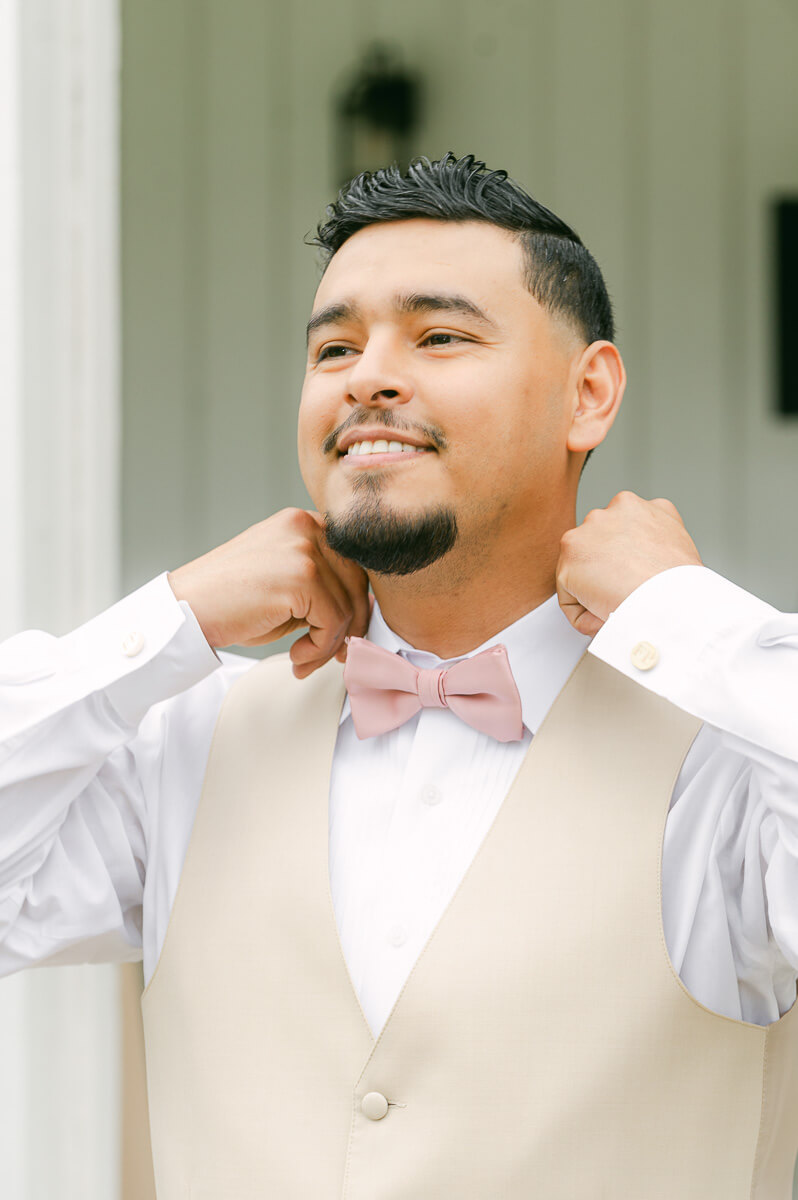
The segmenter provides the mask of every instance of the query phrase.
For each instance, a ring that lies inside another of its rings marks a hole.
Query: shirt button
[[[403,925],[395,925],[389,929],[387,936],[387,940],[392,947],[396,948],[400,948],[405,945],[408,939],[408,931]]]
[[[369,1119],[375,1121],[381,1120],[387,1114],[389,1106],[388,1102],[385,1096],[378,1092],[370,1092],[364,1096],[361,1105],[361,1109],[364,1115]]]
[[[441,790],[433,784],[428,784],[421,788],[421,798],[423,803],[428,806],[435,806],[440,803],[443,798]]]
[[[130,631],[122,637],[121,647],[123,652],[126,656],[131,658],[137,656],[142,650],[144,646],[144,637],[142,633],[138,631]]]
[[[660,657],[659,652],[655,646],[650,643],[645,641],[641,641],[634,646],[631,652],[631,661],[633,666],[639,670],[644,671],[648,671],[657,665]]]

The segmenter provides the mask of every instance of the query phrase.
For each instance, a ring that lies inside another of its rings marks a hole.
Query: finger
[[[241,640],[236,644],[248,647],[270,644],[306,626],[307,622],[301,619],[291,618],[273,628],[268,633]]]
[[[572,604],[561,604],[564,613],[571,624],[579,633],[592,638],[604,626],[604,621],[576,602]]]
[[[353,611],[349,633],[354,636],[364,636],[368,628],[371,610],[368,591],[369,585],[367,575],[358,564],[337,554],[329,547],[324,534],[324,519],[319,512],[310,512],[319,529],[318,545],[321,552],[343,585],[350,599]]]
[[[569,622],[578,632],[591,637],[595,635],[603,625],[604,621],[589,610],[571,593],[564,586],[558,578],[557,583],[557,593],[558,601],[563,612]]]
[[[350,633],[345,637],[344,642],[339,648],[334,657],[341,663],[345,663],[347,658],[349,637],[354,636],[367,636],[368,630],[368,624],[363,634],[359,634],[350,629]],[[373,610],[375,600],[374,595],[368,595],[368,608],[369,620]]]
[[[346,661],[348,649],[347,643],[350,636],[366,637],[374,603],[374,597],[366,593],[361,593],[358,588],[358,594],[353,601],[353,615],[345,632],[342,640],[333,657],[343,665]],[[305,647],[299,647],[298,654],[301,659],[306,652]],[[313,665],[312,670],[323,664],[320,659]]]
[[[675,505],[669,500],[665,498],[655,498],[649,502],[678,521],[683,524],[681,516]]]
[[[340,580],[323,556],[319,555],[316,561],[317,579],[311,591],[304,623],[309,626],[307,633],[292,645],[290,653],[293,662],[298,665],[313,662],[317,667],[330,659],[341,646],[351,623],[353,610],[349,595]]]
[[[323,665],[329,660],[329,656],[320,656],[307,633],[294,642],[289,651],[294,675],[301,680]]]
[[[351,604],[352,614],[348,633],[353,636],[365,636],[369,624],[372,606],[370,602],[368,578],[365,573],[357,564],[333,554],[331,550],[325,549],[325,556],[335,574],[342,583]]]
[[[289,652],[292,662],[293,674],[298,678],[304,678],[323,666],[333,658],[342,663],[346,661],[347,647],[343,639],[334,654],[320,654],[310,639],[309,633],[306,633],[293,644]]]
[[[574,623],[574,628],[580,633],[591,638],[595,636],[603,626],[605,622],[587,610],[584,610]]]
[[[574,624],[574,620],[585,610],[581,603],[565,586],[558,573],[556,580],[556,592],[559,605],[571,624]]]
[[[628,505],[635,502],[639,503],[643,502],[642,498],[638,494],[626,489],[613,496],[607,505],[607,509],[624,505]]]
[[[357,634],[352,626],[350,633],[345,640],[345,644],[340,647],[335,656],[338,661],[345,663],[347,657],[349,636],[367,636],[369,626],[374,609],[375,603],[375,598],[373,594],[367,594],[366,598],[367,606],[367,616],[365,632],[361,635]]]

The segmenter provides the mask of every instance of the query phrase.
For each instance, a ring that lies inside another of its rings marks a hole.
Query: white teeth
[[[419,447],[396,440],[387,440],[379,439],[374,441],[366,440],[354,443],[348,447],[346,452],[347,456],[366,454],[413,452],[424,451],[426,447]]]

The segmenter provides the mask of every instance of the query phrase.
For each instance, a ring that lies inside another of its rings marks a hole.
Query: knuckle
[[[296,507],[290,507],[283,510],[278,514],[286,526],[291,530],[299,534],[303,534],[307,536],[314,525],[313,519],[307,511]]]
[[[572,546],[575,539],[576,531],[572,529],[570,529],[561,536],[560,543],[561,549],[566,550]]]
[[[341,622],[338,632],[339,636],[342,636],[354,617],[354,608],[348,597],[342,598],[338,606],[341,614]]]
[[[298,580],[305,584],[312,585],[316,583],[320,576],[319,568],[312,558],[308,554],[301,553],[298,560],[295,570],[295,574]]]

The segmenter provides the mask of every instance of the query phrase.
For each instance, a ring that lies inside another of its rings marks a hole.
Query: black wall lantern
[[[420,86],[416,77],[403,68],[396,54],[387,46],[375,45],[366,53],[359,67],[340,93],[336,104],[337,150],[336,171],[339,185],[364,170],[372,170],[395,162],[404,167],[412,154],[411,139],[418,126],[420,111]]]

